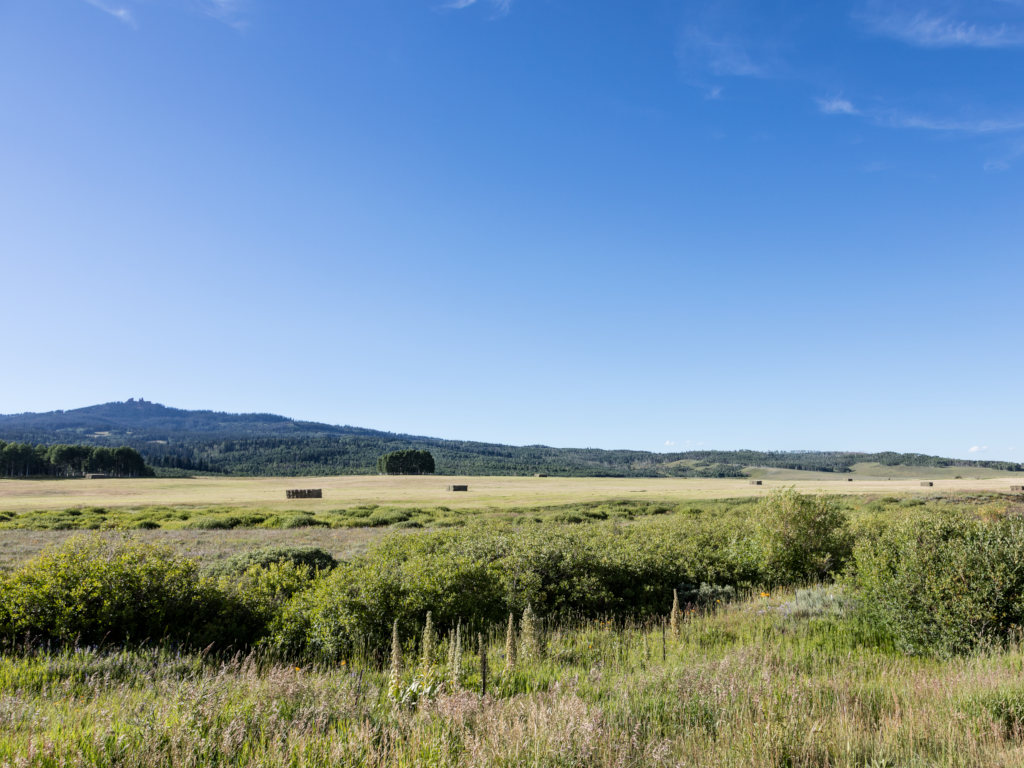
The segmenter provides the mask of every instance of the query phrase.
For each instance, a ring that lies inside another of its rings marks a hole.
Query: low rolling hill
[[[114,446],[127,445],[137,449],[160,474],[209,473],[249,476],[374,474],[379,455],[402,448],[428,449],[436,459],[438,473],[454,475],[522,475],[543,474],[586,477],[718,477],[768,476],[779,479],[786,473],[835,477],[836,473],[882,477],[924,476],[937,471],[941,477],[974,477],[983,470],[987,477],[1024,471],[1021,464],[957,460],[920,454],[831,452],[696,451],[664,454],[644,451],[515,446],[402,434],[355,427],[299,421],[275,414],[236,414],[178,409],[135,399],[64,411],[0,415],[0,441],[53,445],[63,443]]]

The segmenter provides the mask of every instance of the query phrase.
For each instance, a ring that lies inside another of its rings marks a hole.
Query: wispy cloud
[[[693,64],[700,66],[716,76],[763,77],[768,73],[766,67],[754,59],[742,40],[727,36],[717,36],[697,27],[688,27],[681,33],[679,49],[681,58]]]
[[[135,20],[130,10],[124,7],[109,5],[101,0],[84,0],[90,5],[96,8],[130,26],[135,26]]]
[[[832,115],[857,115],[861,113],[849,100],[839,97],[816,99],[821,113]]]
[[[199,5],[201,12],[207,16],[240,30],[246,28],[249,24],[242,18],[242,14],[245,9],[245,0],[201,0]]]
[[[690,84],[703,90],[714,99],[721,95],[721,89],[715,90],[712,78],[775,78],[784,70],[779,52],[791,35],[791,30],[766,21],[758,3],[753,0],[688,0],[682,7],[676,42],[676,59],[684,76]]]
[[[676,444],[676,442],[671,440],[666,440],[663,444],[667,447],[674,447]]]
[[[176,4],[185,12],[198,13],[227,24],[237,29],[243,29],[247,24],[241,17],[248,0],[182,0]],[[143,0],[127,0],[127,5],[122,4],[116,5],[112,4],[106,0],[83,0],[88,4],[116,18],[120,21],[132,27],[137,27],[135,15],[128,5],[141,6]]]
[[[1024,117],[1004,118],[958,119],[952,118],[939,118],[917,115],[906,115],[896,114],[880,120],[897,127],[956,133],[980,135],[1010,133],[1024,131]]]
[[[1024,45],[1024,28],[1017,24],[1007,22],[989,23],[973,22],[957,18],[950,14],[939,14],[926,9],[910,11],[898,7],[894,10],[890,9],[882,12],[864,13],[857,15],[870,30],[879,35],[896,39],[915,46],[927,48],[965,47],[998,48]]]
[[[988,446],[980,446],[976,445],[969,448],[969,453],[976,453],[988,451]]]
[[[452,0],[444,4],[441,8],[452,10],[459,10],[467,8],[477,4],[479,0]],[[512,0],[489,0],[490,5],[494,7],[496,14],[502,16],[507,14],[511,11]]]

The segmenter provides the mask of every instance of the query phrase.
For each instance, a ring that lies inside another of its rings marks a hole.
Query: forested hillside
[[[754,466],[847,473],[858,462],[934,467],[969,466],[1022,471],[1022,465],[1005,462],[972,462],[918,454],[833,452],[697,451],[674,453],[503,445],[398,434],[354,427],[296,421],[274,414],[236,414],[175,409],[142,400],[128,400],[66,411],[0,415],[0,440],[49,445],[73,443],[112,447],[125,445],[137,449],[149,465],[163,471],[211,472],[240,475],[320,475],[376,473],[379,456],[401,449],[429,450],[434,456],[438,474],[608,476],[733,477],[744,475],[744,468]]]

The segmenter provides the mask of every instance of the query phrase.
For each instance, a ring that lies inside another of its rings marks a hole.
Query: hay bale
[[[919,484],[923,487],[931,487],[935,484],[931,481],[923,481]]]
[[[1009,489],[1012,491],[1020,492],[1024,492],[1024,485],[1014,485]]]
[[[464,492],[468,491],[468,485],[449,485],[446,489],[450,492]]]
[[[753,485],[759,486],[763,484],[761,480],[750,480],[748,484]]]
[[[538,473],[533,476],[539,478],[544,478],[548,477],[548,474],[542,473]]]
[[[109,479],[109,475],[101,473],[90,473],[85,475],[85,479]]]
[[[305,499],[322,498],[322,489],[291,489],[286,491],[286,499]]]
[[[853,482],[853,478],[847,478],[847,482]]]

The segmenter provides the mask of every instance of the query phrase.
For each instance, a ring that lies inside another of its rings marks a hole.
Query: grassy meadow
[[[371,478],[10,482],[0,488],[0,766],[727,766],[816,767],[1019,766],[1024,760],[1024,497],[1004,492],[1005,478],[961,480],[825,481],[619,480],[467,477],[470,494],[439,492],[452,478]],[[285,502],[287,487],[324,487],[323,501]]]
[[[202,476],[186,478],[87,479],[0,479],[0,512],[52,511],[73,507],[99,507],[133,509],[156,506],[261,508],[281,511],[299,508],[315,512],[350,506],[445,507],[456,509],[539,507],[642,497],[651,501],[679,503],[694,500],[763,496],[782,486],[793,486],[802,492],[853,495],[871,494],[1007,492],[1012,485],[1024,482],[1020,474],[980,468],[908,468],[865,465],[859,471],[847,474],[767,469],[754,471],[763,484],[753,486],[747,478],[702,479],[694,478],[605,478],[446,476],[344,476],[299,478]],[[286,501],[285,490],[292,488],[323,488],[323,499]],[[448,484],[467,484],[469,492],[447,492]],[[933,488],[921,488],[922,480],[935,482]]]
[[[868,767],[966,766],[992,768],[1023,764],[1024,651],[1017,645],[964,658],[941,660],[900,655],[851,619],[833,589],[761,595],[686,617],[676,633],[659,622],[632,625],[605,621],[544,626],[539,653],[508,666],[504,633],[495,628],[483,638],[490,678],[484,695],[479,652],[464,652],[456,681],[446,663],[448,640],[436,646],[433,674],[444,683],[415,704],[396,704],[389,695],[389,669],[354,656],[332,664],[296,665],[249,654],[219,658],[158,648],[124,651],[83,648],[0,656],[0,765],[23,766],[579,766]],[[408,689],[422,673],[418,648],[407,638],[398,686]]]

